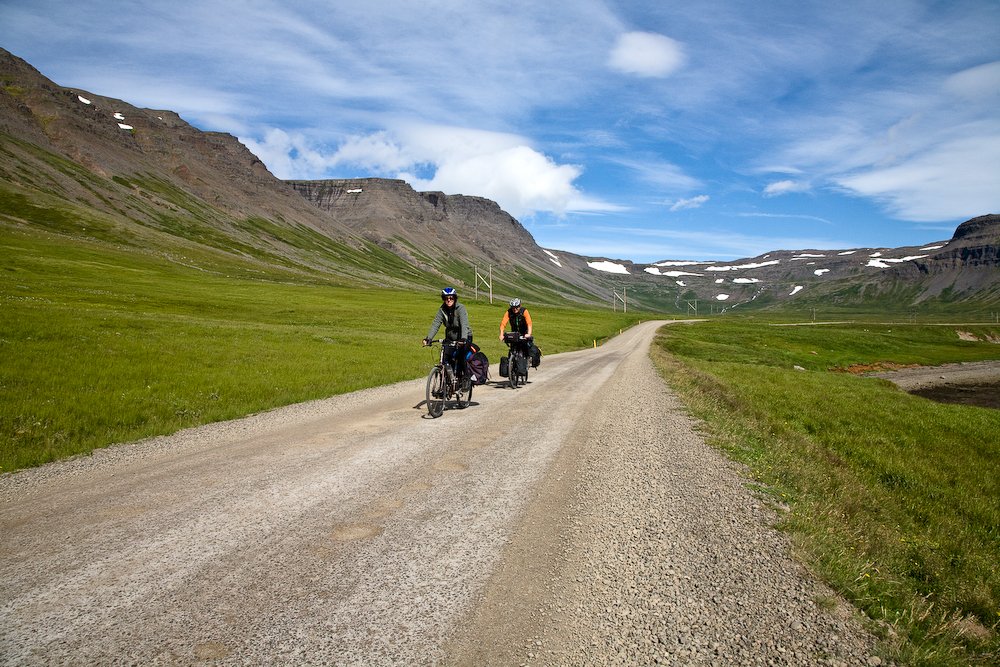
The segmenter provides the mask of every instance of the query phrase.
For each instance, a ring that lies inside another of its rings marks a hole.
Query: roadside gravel
[[[580,424],[574,446],[563,450],[525,523],[484,594],[476,614],[453,645],[453,664],[604,665],[881,665],[873,638],[863,630],[853,609],[817,581],[794,560],[788,539],[772,527],[778,515],[747,489],[743,471],[706,444],[674,394],[666,387],[643,348],[629,355]]]

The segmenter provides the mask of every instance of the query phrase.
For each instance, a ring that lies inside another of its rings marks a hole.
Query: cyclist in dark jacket
[[[537,368],[540,358],[540,353],[533,340],[533,325],[531,317],[519,298],[514,298],[509,303],[509,307],[505,312],[500,323],[499,338],[503,342],[505,330],[509,323],[512,332],[520,333],[523,338],[520,344],[525,354],[531,361],[533,367]]]
[[[452,287],[447,287],[441,290],[442,305],[436,314],[427,335],[422,341],[425,346],[434,338],[443,324],[445,328],[444,339],[452,344],[451,358],[455,363],[456,372],[461,378],[465,373],[465,346],[472,342],[472,331],[466,309],[463,304],[458,303],[457,291]]]

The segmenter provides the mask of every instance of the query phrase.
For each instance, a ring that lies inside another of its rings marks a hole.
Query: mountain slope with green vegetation
[[[0,470],[9,471],[87,452],[100,447],[363,388],[422,376],[436,359],[418,346],[440,303],[437,284],[420,290],[376,288],[249,259],[243,262],[194,246],[150,251],[47,231],[0,218],[0,252],[6,259],[0,277],[0,301],[4,307],[0,343]],[[542,349],[548,354],[592,345],[636,321],[641,316],[594,309],[536,305],[529,301]],[[495,362],[503,351],[494,334],[505,306],[463,295],[479,342]]]

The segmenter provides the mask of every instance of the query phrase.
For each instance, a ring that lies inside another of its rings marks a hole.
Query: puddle
[[[909,391],[909,393],[943,403],[958,404],[1000,409],[1000,382],[992,383],[962,384],[946,384]]]

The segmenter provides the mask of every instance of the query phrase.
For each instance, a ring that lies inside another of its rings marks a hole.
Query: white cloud
[[[679,199],[672,204],[669,210],[673,212],[685,209],[690,209],[699,208],[711,198],[707,195],[699,195],[694,197],[686,199]]]
[[[578,192],[572,183],[580,175],[580,168],[572,165],[558,165],[549,158],[527,146],[517,146],[483,154],[450,156],[439,162],[433,178],[424,180],[405,174],[399,174],[419,190],[439,190],[449,193],[472,193],[492,199],[513,216],[519,217],[538,211],[549,211],[562,216],[567,210]]]
[[[906,220],[929,222],[948,219],[960,219],[1000,211],[1000,130],[999,125],[991,132],[969,132],[963,137],[941,142],[929,147],[923,152],[897,164],[883,168],[876,165],[834,179],[838,184],[859,195],[876,198],[894,214]]]
[[[641,77],[660,78],[668,76],[678,70],[683,65],[685,58],[682,46],[679,42],[663,35],[649,32],[629,32],[620,36],[610,55],[609,66],[616,71]]]
[[[383,130],[364,136],[353,136],[344,141],[331,159],[331,164],[350,164],[360,166],[364,168],[383,172],[398,171],[411,168],[422,159],[413,154]]]
[[[769,197],[778,196],[791,193],[808,191],[810,188],[810,184],[800,181],[782,180],[768,184],[765,188],[763,193],[765,197]]]
[[[418,190],[482,196],[493,200],[514,217],[529,216],[539,211],[562,215],[569,211],[618,211],[621,207],[585,195],[573,184],[583,171],[580,166],[569,164],[560,164],[532,147],[526,138],[518,135],[465,128],[404,122],[393,129],[347,138],[333,154],[325,157],[280,131],[271,132],[263,145],[255,146],[271,155],[266,164],[282,164],[281,173],[322,170],[336,166],[353,165],[373,172],[404,179]],[[421,176],[420,171],[428,171],[429,176]]]
[[[949,92],[971,100],[983,100],[1000,97],[1000,60],[961,71],[951,76],[945,81],[944,88]]]
[[[312,147],[306,137],[299,133],[289,133],[277,128],[273,128],[267,131],[263,139],[259,141],[241,136],[240,141],[253,153],[264,162],[275,176],[282,179],[306,179],[315,178],[317,173],[321,173],[334,164],[334,160]]]

